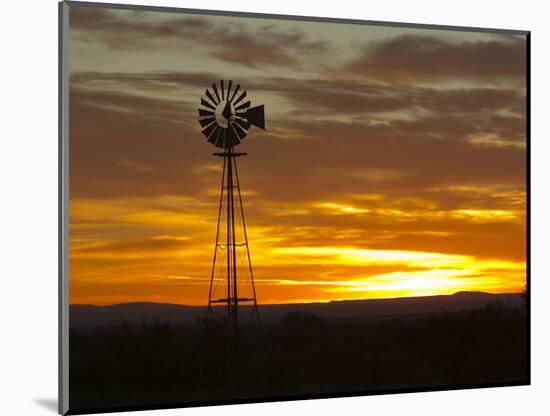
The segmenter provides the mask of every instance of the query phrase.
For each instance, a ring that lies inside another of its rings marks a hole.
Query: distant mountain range
[[[326,303],[314,303],[259,305],[260,318],[263,323],[274,323],[283,318],[287,313],[296,311],[314,313],[327,320],[370,320],[375,321],[389,319],[418,319],[434,313],[463,311],[479,308],[489,303],[498,302],[507,307],[516,308],[523,306],[523,300],[519,293],[507,294],[493,294],[481,292],[459,292],[452,295],[380,299],[333,301]],[[70,326],[74,328],[105,326],[115,325],[125,322],[131,325],[138,325],[145,321],[156,319],[169,322],[175,325],[186,325],[195,323],[197,317],[205,316],[206,306],[189,306],[163,303],[140,302],[103,306],[70,304]],[[247,306],[243,306],[243,314],[246,313]]]

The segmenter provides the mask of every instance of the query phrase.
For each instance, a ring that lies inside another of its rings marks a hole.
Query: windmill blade
[[[248,122],[257,127],[265,130],[265,123],[264,106],[263,105],[259,106],[253,107],[247,110],[246,114],[246,118]]]
[[[218,102],[222,101],[220,99],[220,97],[215,83],[213,83],[212,86],[213,89],[217,99],[218,99]]]
[[[241,100],[245,98],[247,94],[246,91],[243,91],[243,92],[239,97],[234,103],[234,105],[237,105]]]
[[[202,98],[201,99],[201,104],[204,106],[213,110],[215,110],[215,106],[214,106],[207,101]]]
[[[205,127],[211,123],[215,121],[215,117],[209,117],[207,118],[199,119],[199,122],[202,127]]]
[[[219,128],[221,128],[215,123],[213,123],[205,129],[204,129],[202,133],[207,137],[209,142],[213,144],[215,144]]]
[[[245,138],[243,137],[246,137],[246,131],[241,128],[238,124],[233,124],[232,127],[235,132],[241,140]]]
[[[212,96],[211,92],[207,89],[205,91],[205,95],[209,98],[214,105],[215,106],[217,105],[219,101],[218,101]]]
[[[235,112],[236,116],[241,117],[241,118],[246,120],[247,118],[247,113],[245,112]]]
[[[234,99],[238,92],[240,88],[240,84],[237,84],[237,85],[231,98],[231,99],[228,101],[233,102]]]
[[[224,127],[220,127],[219,131],[218,132],[218,136],[216,140],[216,146],[219,147],[225,147],[225,131],[226,129]]]
[[[218,133],[216,136],[216,141],[214,144],[214,146],[219,147],[223,147],[223,138],[225,134],[224,131],[226,130],[222,127],[219,127],[218,132]]]
[[[213,116],[215,115],[214,111],[206,110],[202,109],[198,109],[199,115],[199,117]]]
[[[229,80],[228,82],[227,95],[227,97],[226,95],[228,102],[229,100],[229,99],[231,91],[232,84],[232,80]]]
[[[230,142],[230,146],[232,146],[232,147],[237,145],[240,144],[241,141],[239,140],[237,136],[232,136],[232,141]]]
[[[217,124],[215,129],[210,136],[208,140],[208,142],[209,142],[215,146],[219,135],[220,128]]]
[[[235,121],[242,129],[247,130],[250,128],[251,124],[247,121],[245,119],[235,118]]]
[[[247,103],[242,104],[235,108],[236,111],[240,110],[250,107],[251,103],[250,101],[245,102]]]
[[[220,80],[221,92],[222,102],[224,99],[224,80]]]
[[[240,141],[234,129],[234,128],[229,127],[231,128],[227,128],[226,133],[225,140],[225,144],[230,146],[234,146],[240,143]]]

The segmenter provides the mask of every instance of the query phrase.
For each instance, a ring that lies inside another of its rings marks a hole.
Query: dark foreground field
[[[150,321],[137,325],[122,324],[104,327],[72,328],[70,334],[70,407],[72,411],[113,407],[149,406],[212,400],[267,398],[322,394],[329,394],[503,383],[525,383],[527,379],[527,344],[525,308],[495,302],[470,311],[440,312],[414,319],[399,318],[382,320],[329,320],[309,312],[289,312],[281,320],[255,328],[242,329],[236,347],[235,358],[232,363],[231,390],[227,389],[226,331],[221,324],[210,323],[206,345],[200,325],[172,325],[165,321]],[[202,383],[198,383],[201,363],[203,370]]]

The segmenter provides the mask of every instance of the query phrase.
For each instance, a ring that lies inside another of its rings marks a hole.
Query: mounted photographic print
[[[60,2],[60,414],[71,414],[365,395],[528,384],[530,380],[529,329],[529,32],[76,2]]]

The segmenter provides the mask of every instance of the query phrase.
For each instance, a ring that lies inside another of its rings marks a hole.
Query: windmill
[[[222,179],[218,211],[216,236],[209,290],[207,320],[214,317],[221,317],[227,328],[227,347],[224,354],[227,358],[227,375],[226,384],[229,392],[231,388],[231,375],[240,318],[240,305],[246,305],[252,319],[258,320],[257,300],[245,222],[237,165],[237,158],[247,154],[235,152],[235,148],[246,137],[251,125],[265,130],[264,105],[252,107],[246,91],[242,90],[239,83],[234,86],[232,79],[226,83],[221,79],[219,86],[213,83],[210,89],[206,89],[198,111],[200,124],[203,134],[211,144],[223,150],[212,155],[223,158]],[[201,363],[201,378],[203,370]]]

